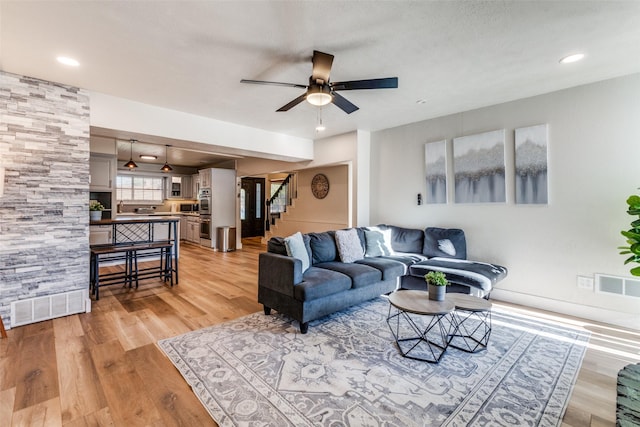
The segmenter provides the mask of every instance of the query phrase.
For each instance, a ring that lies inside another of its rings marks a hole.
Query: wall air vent
[[[38,297],[11,302],[11,327],[19,326],[73,314],[86,312],[85,303],[87,296],[86,290],[78,290],[68,292]]]
[[[603,293],[612,294],[629,297],[635,297],[640,298],[640,279],[600,274],[596,274],[596,290]]]

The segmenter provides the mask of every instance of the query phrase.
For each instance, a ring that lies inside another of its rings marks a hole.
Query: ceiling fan
[[[312,60],[313,67],[312,74],[309,78],[309,85],[304,85],[298,84],[242,79],[240,83],[272,85],[305,89],[307,91],[301,95],[277,110],[279,112],[287,111],[305,100],[313,105],[320,106],[333,103],[345,112],[349,114],[359,109],[358,107],[336,92],[339,91],[352,90],[394,88],[398,88],[398,78],[394,77],[340,82],[330,82],[329,77],[334,56],[332,55],[314,50]]]

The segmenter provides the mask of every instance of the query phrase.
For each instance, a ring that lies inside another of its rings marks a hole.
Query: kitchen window
[[[116,181],[116,191],[117,199],[125,202],[144,203],[150,203],[159,204],[163,202],[164,198],[164,178],[158,177],[139,175],[118,175]]]

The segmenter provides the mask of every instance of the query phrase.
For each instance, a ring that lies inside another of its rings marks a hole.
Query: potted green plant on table
[[[631,222],[631,228],[626,231],[622,231],[621,234],[626,237],[628,246],[622,246],[617,249],[621,250],[620,254],[627,255],[631,255],[625,260],[625,264],[632,263],[640,263],[640,196],[636,195],[631,195],[627,200],[628,209],[627,213],[637,218]],[[635,276],[640,276],[640,266],[636,266],[630,270],[631,274]]]
[[[90,213],[90,220],[93,221],[98,221],[102,219],[102,211],[104,210],[104,206],[99,202],[95,200],[91,200],[90,203],[89,207]]]
[[[446,278],[445,274],[439,271],[429,271],[424,277],[428,285],[429,300],[440,301],[444,301],[446,292],[446,286],[450,285]]]

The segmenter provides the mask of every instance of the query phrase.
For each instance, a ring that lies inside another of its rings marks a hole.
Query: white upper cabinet
[[[90,191],[114,191],[115,186],[116,166],[116,160],[115,156],[90,155]]]
[[[198,198],[199,194],[200,186],[200,176],[199,174],[195,174],[191,176],[192,184],[192,196],[194,199]]]
[[[168,199],[189,199],[195,197],[192,193],[191,175],[180,176],[174,175],[167,177],[166,186],[167,186],[166,197]]]
[[[200,183],[200,189],[206,188],[209,189],[211,188],[211,169],[204,169],[199,171]]]

